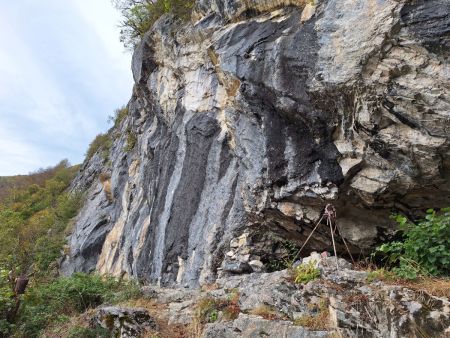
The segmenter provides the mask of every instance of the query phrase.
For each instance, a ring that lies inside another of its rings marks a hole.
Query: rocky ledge
[[[183,288],[163,288],[152,286],[143,287],[143,292],[147,300],[138,304],[144,308],[135,309],[106,307],[97,310],[93,324],[100,323],[103,327],[113,329],[117,337],[137,337],[150,332],[156,336],[176,338],[186,337],[229,338],[271,337],[275,338],[348,337],[446,337],[450,334],[450,304],[448,291],[442,290],[441,297],[433,296],[423,290],[388,284],[372,277],[370,273],[353,269],[352,265],[343,259],[338,259],[339,271],[334,257],[317,258],[321,255],[313,255],[305,261],[313,261],[320,271],[320,277],[305,284],[294,284],[291,272],[287,270],[270,273],[255,273],[219,278],[216,283],[195,290]],[[159,331],[161,327],[166,327],[164,332]]]

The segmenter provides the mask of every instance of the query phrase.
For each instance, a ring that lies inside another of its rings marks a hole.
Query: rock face
[[[447,297],[450,292],[444,292],[447,296],[439,297],[428,294],[425,290],[390,284],[376,279],[367,272],[353,270],[352,265],[343,259],[339,259],[339,270],[336,270],[335,257],[327,257],[316,260],[321,277],[304,284],[294,284],[291,274],[287,269],[270,273],[254,273],[243,275],[233,275],[217,279],[216,283],[203,290],[162,288],[154,286],[145,287],[146,293],[151,295],[155,301],[164,305],[162,314],[167,318],[170,325],[199,323],[199,316],[207,310],[197,309],[198,304],[205,304],[204,300],[215,300],[217,305],[226,300],[235,299],[234,317],[226,316],[227,310],[216,305],[215,317],[205,322],[197,332],[196,337],[213,338],[224,338],[239,337],[244,338],[271,337],[275,338],[328,337],[447,337],[450,332],[450,303]],[[314,259],[318,258],[313,255],[307,258]]]
[[[158,330],[158,325],[145,309],[134,309],[108,306],[96,309],[94,314],[91,319],[91,324],[93,327],[100,326],[108,330],[112,337],[125,338],[141,337],[147,330]]]
[[[146,35],[134,53],[132,67],[135,83],[127,117],[111,134],[115,139],[106,165],[98,154],[84,164],[72,189],[87,189],[87,201],[77,218],[70,242],[70,251],[62,265],[62,272],[98,270],[102,273],[130,276],[149,281],[192,286],[213,281],[220,271],[240,273],[263,270],[270,257],[277,254],[277,238],[301,245],[319,219],[326,203],[336,206],[339,229],[354,252],[366,251],[392,231],[391,212],[397,210],[412,213],[431,207],[450,206],[449,120],[450,116],[450,37],[450,2],[441,0],[415,1],[387,0],[322,0],[315,3],[289,0],[198,0],[191,22],[183,23],[164,15]],[[324,226],[319,228],[308,244],[307,250],[332,250],[331,241]],[[241,243],[235,260],[231,262],[224,257],[243,236],[253,245]],[[108,181],[98,179],[101,173],[108,173]],[[343,243],[338,240],[338,251],[344,251]]]

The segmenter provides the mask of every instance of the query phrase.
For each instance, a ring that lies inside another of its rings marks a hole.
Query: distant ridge
[[[70,166],[67,160],[63,160],[55,166],[46,168],[41,168],[27,175],[0,176],[0,203],[5,200],[13,189],[21,189],[34,184],[41,186],[43,186],[46,180],[52,177],[57,170],[64,166]]]

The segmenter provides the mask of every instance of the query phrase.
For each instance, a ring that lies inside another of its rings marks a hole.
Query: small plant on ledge
[[[127,132],[127,143],[124,149],[124,150],[128,152],[134,149],[135,145],[136,145],[137,139],[136,135],[130,130],[132,129],[128,129]]]
[[[320,278],[320,270],[314,265],[316,265],[316,261],[310,261],[310,262],[302,264],[301,264],[293,269],[294,275],[294,279],[295,283],[300,284],[308,283],[310,281]]]

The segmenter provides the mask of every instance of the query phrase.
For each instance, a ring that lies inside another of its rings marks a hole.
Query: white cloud
[[[35,163],[39,163],[45,155],[41,153],[32,145],[20,139],[20,136],[15,133],[0,127],[1,140],[0,145],[0,153],[2,158],[0,171],[8,175],[13,175],[19,173],[27,173],[38,168]],[[30,168],[34,168],[31,171]]]
[[[29,172],[37,168],[54,164],[64,157],[75,163],[80,161],[90,140],[98,133],[106,129],[106,119],[113,109],[126,102],[131,92],[132,81],[129,64],[131,56],[125,53],[118,40],[117,15],[108,0],[87,1],[71,0],[64,2],[53,0],[41,2],[25,0],[14,3],[2,4],[0,15],[0,91],[0,175],[9,175]],[[25,20],[23,16],[25,12],[34,14]]]
[[[125,50],[119,39],[119,32],[120,30],[118,26],[121,20],[120,15],[116,9],[115,10],[111,4],[111,0],[101,0],[91,1],[87,7],[83,1],[75,0],[70,0],[74,7],[76,7],[82,17],[88,22],[90,27],[94,29],[96,33],[100,38],[104,46],[108,51],[109,56],[120,64],[128,64],[130,61],[130,56]]]

